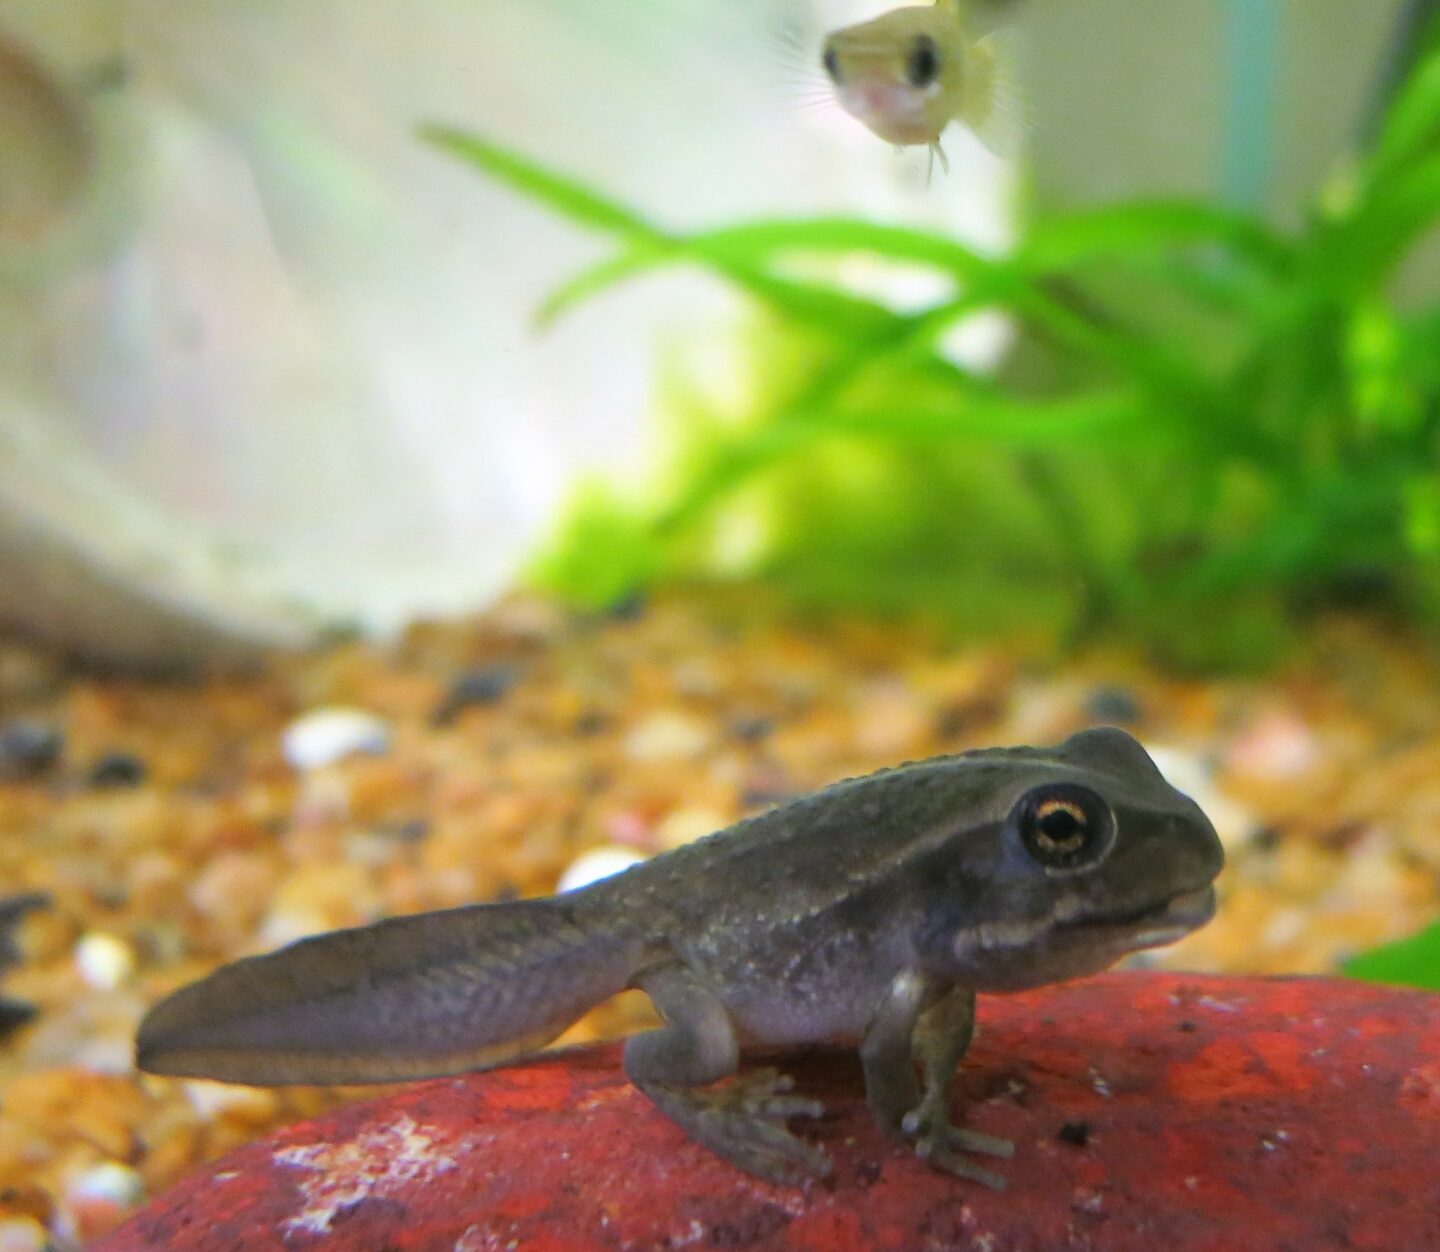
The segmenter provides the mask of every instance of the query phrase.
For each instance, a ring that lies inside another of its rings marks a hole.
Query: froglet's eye
[[[938,75],[940,67],[939,53],[936,44],[930,36],[922,34],[916,37],[912,43],[906,57],[905,70],[907,80],[913,88],[923,88],[931,84]]]
[[[1114,842],[1115,821],[1108,804],[1096,792],[1077,784],[1049,784],[1031,789],[1022,796],[1012,811],[1010,820],[1025,850],[1047,870],[1065,872],[1089,868],[1104,858]]]
[[[838,54],[833,46],[827,46],[823,52],[822,63],[825,71],[833,82],[838,85],[841,80],[841,72]]]

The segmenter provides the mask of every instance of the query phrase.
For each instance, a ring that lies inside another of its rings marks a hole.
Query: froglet
[[[149,1072],[261,1085],[384,1082],[497,1066],[540,1048],[593,1005],[629,987],[647,992],[665,1023],[626,1042],[623,1065],[635,1086],[694,1138],[747,1173],[784,1184],[829,1171],[827,1154],[789,1129],[788,1119],[823,1112],[772,1070],[736,1077],[743,1044],[858,1044],[869,1106],[880,1125],[939,1168],[998,1188],[1003,1180],[969,1157],[1011,1155],[1010,1143],[951,1124],[948,1087],[973,1035],[976,992],[1013,992],[1102,970],[1130,952],[1175,940],[1211,918],[1223,856],[1215,830],[1196,804],[1169,785],[1138,742],[1118,728],[1082,731],[1053,748],[992,748],[912,763],[835,784],[581,889],[558,897],[460,907],[324,934],[226,966],[157,1005],[140,1025],[136,1063]]]

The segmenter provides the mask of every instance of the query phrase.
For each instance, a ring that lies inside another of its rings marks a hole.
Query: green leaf
[[[575,224],[621,236],[633,241],[663,246],[670,238],[637,212],[598,193],[574,179],[551,170],[525,156],[494,143],[473,132],[435,123],[422,124],[419,135],[430,145],[469,164],[524,195],[540,202]]]
[[[891,261],[929,264],[949,275],[969,281],[985,281],[987,290],[1001,291],[1014,281],[1009,267],[986,259],[950,240],[922,232],[844,219],[810,219],[794,221],[763,221],[668,238],[660,247],[647,243],[626,254],[605,261],[573,277],[545,299],[540,316],[545,324],[623,281],[663,265],[689,262],[718,272],[775,307],[839,331],[876,331],[895,315],[876,302],[846,293],[832,285],[779,277],[771,269],[780,255],[803,253],[816,254],[870,252]]]
[[[1007,276],[1012,272],[1008,263],[990,259],[948,237],[904,227],[845,217],[825,217],[790,220],[759,221],[717,229],[696,237],[692,243],[713,253],[731,255],[754,264],[771,264],[777,255],[800,253],[831,254],[869,253],[888,261],[928,265],[959,280],[970,281]]]
[[[1347,322],[1345,353],[1351,402],[1358,426],[1366,431],[1408,434],[1414,431],[1422,416],[1417,396],[1400,364],[1401,338],[1398,320],[1385,302],[1373,298],[1357,302]]]
[[[1432,53],[1414,67],[1396,98],[1389,107],[1370,161],[1369,178],[1382,179],[1407,162],[1434,149],[1440,142],[1440,51]]]
[[[713,272],[780,313],[842,338],[880,334],[899,325],[900,317],[877,302],[824,285],[779,277],[705,247],[700,240],[676,239],[663,248],[647,244],[581,271],[545,298],[537,315],[540,326],[547,327],[579,305],[620,283],[666,264],[690,263]]]
[[[1383,286],[1420,237],[1433,231],[1440,220],[1440,149],[1427,159],[1403,170],[1356,204],[1355,211],[1325,238],[1323,249],[1317,247],[1313,252],[1315,283],[1319,291],[1341,301]]]
[[[750,414],[716,417],[702,395],[684,413],[674,472],[637,500],[588,492],[536,569],[541,581],[593,606],[660,576],[714,576],[723,566],[715,540],[726,533],[758,536],[744,563],[832,601],[957,604],[993,584],[1064,599],[1065,629],[1117,623],[1191,665],[1225,664],[1271,655],[1290,630],[1289,607],[1355,569],[1377,570],[1440,619],[1440,497],[1433,455],[1440,429],[1440,309],[1396,310],[1387,284],[1395,269],[1440,217],[1440,54],[1415,71],[1386,122],[1377,147],[1290,237],[1218,205],[1144,200],[1032,223],[1010,255],[993,257],[935,232],[841,216],[744,222],[676,233],[572,178],[464,131],[429,126],[426,139],[577,225],[612,236],[616,253],[567,280],[538,310],[542,325],[621,283],[678,263],[713,274],[759,301]],[[921,308],[902,312],[844,288],[840,261],[857,256],[933,272],[946,290]],[[1006,312],[1021,333],[998,381],[976,378],[947,358],[946,333],[983,309]]]
[[[799,454],[818,443],[841,438],[856,438],[921,446],[968,440],[992,446],[1031,448],[1091,443],[1124,436],[1138,443],[1153,440],[1159,433],[1131,392],[1107,391],[1048,403],[1033,401],[1018,402],[1000,395],[976,395],[952,407],[932,409],[897,407],[871,410],[815,410],[786,412],[777,420],[741,434],[714,450],[705,467],[696,470],[686,487],[660,516],[659,529],[669,532],[688,524],[763,468]]]
[[[566,596],[574,604],[596,610],[605,608],[655,577],[663,565],[663,552],[645,519],[601,484],[592,482],[582,485],[552,543],[533,560],[529,573],[536,584]]]
[[[613,256],[576,274],[545,297],[536,313],[536,323],[542,329],[548,329],[576,307],[591,300],[623,282],[636,277],[675,258],[674,249],[652,247],[647,245]]]
[[[1440,990],[1440,921],[1413,936],[1363,953],[1344,963],[1342,969],[1347,976],[1368,982],[1415,987],[1430,990]]]
[[[1415,387],[1428,395],[1432,411],[1440,412],[1440,304],[1400,321],[1400,339],[1396,369],[1409,378]]]
[[[887,261],[930,266],[997,304],[1044,293],[1035,280],[1115,252],[1220,242],[1273,270],[1290,261],[1292,251],[1274,235],[1254,222],[1195,203],[1155,203],[1058,219],[1040,226],[1014,259],[990,258],[947,237],[914,229],[842,217],[763,221],[730,226],[673,239],[663,248],[648,248],[608,261],[565,285],[546,302],[546,316],[552,318],[570,306],[652,266],[683,259],[699,259],[714,266],[760,270],[787,256],[870,254]]]
[[[1148,390],[1153,420],[1188,430],[1192,436],[1203,436],[1215,451],[1249,456],[1265,462],[1277,456],[1264,434],[1237,414],[1226,393],[1184,349],[1132,328],[1117,325],[1072,308],[1046,292],[1021,288],[1015,292],[1014,309],[1037,331],[1094,364],[1115,372],[1123,380]]]
[[[1293,248],[1256,219],[1203,203],[1184,201],[1144,201],[1068,214],[1037,223],[1018,252],[1017,263],[1028,272],[1052,272],[1068,270],[1112,254],[1134,255],[1146,251],[1208,245],[1222,245],[1238,258],[1272,271],[1282,271],[1292,262]]]
[[[1440,476],[1429,474],[1417,476],[1407,484],[1403,502],[1405,511],[1405,534],[1411,552],[1428,563],[1434,563],[1440,556]]]
[[[606,197],[574,179],[558,173],[472,132],[433,123],[422,126],[420,135],[433,146],[471,164],[507,186],[542,203],[575,224],[621,236],[635,247],[633,252],[577,277],[547,299],[540,312],[541,323],[551,321],[565,308],[647,268],[666,261],[690,260],[716,271],[779,310],[811,322],[854,333],[879,330],[896,316],[876,303],[819,285],[795,282],[769,274],[747,262],[743,250],[729,247],[723,242],[709,244],[704,237],[686,239],[663,230],[632,209]]]
[[[1108,391],[1047,402],[1034,400],[1018,401],[1002,395],[976,396],[953,408],[910,408],[898,405],[887,409],[788,414],[781,429],[811,437],[860,437],[923,444],[936,441],[975,441],[1012,448],[1052,447],[1076,442],[1083,443],[1124,435],[1151,443],[1161,436],[1153,424],[1143,420],[1143,407],[1126,391]]]

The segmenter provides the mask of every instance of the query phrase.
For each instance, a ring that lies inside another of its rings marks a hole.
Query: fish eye
[[[822,64],[827,74],[834,83],[839,84],[841,79],[841,74],[838,54],[832,45],[827,45],[823,53]]]
[[[1109,805],[1093,790],[1077,784],[1052,784],[1033,788],[1022,796],[1012,811],[1010,821],[1028,854],[1047,870],[1065,872],[1088,868],[1104,858],[1114,843],[1115,821]]]
[[[905,70],[907,79],[912,87],[923,88],[931,84],[938,75],[940,67],[939,53],[936,44],[930,36],[921,34],[915,38],[906,57]]]

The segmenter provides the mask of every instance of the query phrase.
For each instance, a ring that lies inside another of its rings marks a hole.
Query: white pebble
[[[144,1197],[144,1184],[139,1174],[132,1168],[120,1162],[108,1161],[91,1167],[73,1177],[66,1188],[66,1198],[72,1203],[85,1201],[110,1203],[120,1207],[129,1207]]]
[[[1307,928],[1309,916],[1305,909],[1294,907],[1280,908],[1273,914],[1263,929],[1261,936],[1262,943],[1269,948],[1279,948],[1287,946],[1301,939],[1304,935]]]
[[[713,736],[707,724],[692,716],[674,712],[660,712],[649,716],[634,727],[625,738],[625,751],[634,760],[649,760],[700,756],[711,746]]]
[[[271,909],[261,921],[258,932],[259,941],[265,949],[285,946],[302,939],[337,928],[320,911],[301,907],[283,906]]]
[[[1147,746],[1146,750],[1168,783],[1196,802],[1212,823],[1223,844],[1230,848],[1253,837],[1259,828],[1259,823],[1249,809],[1224,795],[1213,783],[1211,773],[1199,759],[1185,750],[1166,746]]]
[[[1282,710],[1275,710],[1262,717],[1247,731],[1232,742],[1226,753],[1226,763],[1239,775],[1282,781],[1298,778],[1316,768],[1322,761],[1322,748],[1307,723],[1296,714]]]
[[[238,1113],[242,1115],[261,1116],[273,1113],[275,1105],[272,1098],[266,1091],[205,1080],[185,1080],[183,1087],[187,1099],[192,1108],[207,1122],[215,1120],[228,1113]]]
[[[46,1232],[37,1220],[28,1216],[20,1216],[0,1219],[0,1252],[43,1252],[49,1246]]]
[[[1405,897],[1408,874],[1404,859],[1385,830],[1373,827],[1351,846],[1335,878],[1315,905],[1316,909],[1342,911],[1367,907],[1367,902],[1382,900],[1400,901]]]
[[[377,831],[367,830],[353,833],[345,839],[344,848],[345,859],[350,863],[370,868],[381,868],[394,863],[400,858],[403,849],[398,839]]]
[[[661,847],[667,850],[680,847],[721,829],[730,824],[726,818],[710,809],[695,807],[683,807],[670,811],[659,824],[656,833]]]
[[[130,1076],[134,1075],[134,1044],[133,1027],[123,1035],[107,1033],[93,1038],[77,1041],[73,1048],[72,1063],[79,1068],[101,1074]],[[137,1026],[140,1015],[137,1011],[132,1020]]]
[[[77,943],[73,953],[73,959],[87,985],[98,990],[114,990],[129,980],[135,970],[135,955],[129,944],[116,936],[100,932],[85,934]]]
[[[389,749],[392,735],[389,724],[379,717],[363,710],[339,707],[328,707],[307,712],[289,725],[283,733],[282,748],[286,760],[295,768],[302,771],[316,770],[335,763],[354,753],[382,754]]]
[[[594,849],[581,855],[562,873],[557,886],[557,892],[572,891],[626,870],[647,859],[633,849],[613,845]]]
[[[882,759],[898,758],[910,753],[926,734],[931,718],[921,699],[904,683],[892,680],[873,683],[861,695],[856,704],[855,744],[867,755]]]

